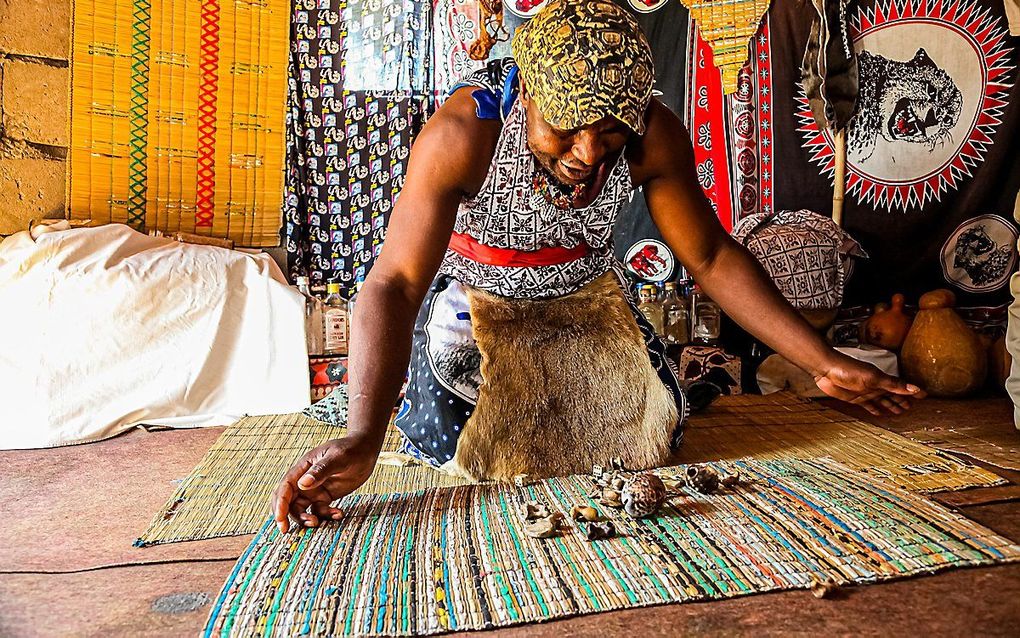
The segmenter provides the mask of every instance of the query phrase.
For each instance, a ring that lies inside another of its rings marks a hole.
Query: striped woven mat
[[[235,567],[212,607],[204,635],[419,635],[511,625],[622,608],[722,598],[810,586],[814,578],[844,584],[874,582],[955,567],[1010,562],[1020,560],[1020,547],[944,507],[827,459],[791,460],[713,464],[723,473],[739,473],[750,481],[709,496],[682,488],[657,515],[636,520],[617,510],[601,507],[587,496],[594,484],[588,475],[553,479],[525,487],[509,485],[473,485],[409,495],[358,495],[349,499],[343,521],[282,536],[269,523],[264,525]],[[523,504],[533,499],[565,513],[575,504],[591,504],[614,522],[622,537],[588,542],[575,526],[555,537],[542,540],[525,535],[519,513]],[[682,477],[683,467],[659,470],[664,480]]]
[[[989,472],[810,401],[781,393],[772,395],[726,397],[703,413],[692,416],[683,449],[676,461],[686,463],[747,458],[768,459],[830,457],[854,469],[864,471],[914,491],[931,492],[1001,484],[1004,480]],[[258,532],[269,512],[269,500],[280,478],[301,454],[329,439],[343,435],[344,430],[297,414],[265,417],[248,417],[229,427],[155,516],[149,527],[135,543],[140,546]],[[359,493],[382,494],[463,485],[468,482],[426,468],[380,465]],[[396,450],[399,434],[391,428],[383,449]]]

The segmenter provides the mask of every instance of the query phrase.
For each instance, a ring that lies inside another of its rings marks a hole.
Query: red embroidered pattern
[[[196,227],[212,227],[214,214],[215,176],[215,142],[217,127],[217,107],[219,56],[219,29],[220,5],[218,0],[207,0],[202,4],[201,29],[200,83],[198,89],[198,123],[196,209]]]

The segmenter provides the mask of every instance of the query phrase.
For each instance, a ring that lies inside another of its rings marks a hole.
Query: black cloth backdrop
[[[1015,83],[1018,39],[1008,37],[1002,2],[961,0],[956,11],[946,16],[952,3],[919,0],[893,5],[887,0],[867,0],[850,5],[851,37],[860,37],[862,29],[858,16],[872,16],[874,38],[859,39],[856,49],[890,60],[894,66],[878,73],[862,64],[858,119],[884,105],[873,121],[887,129],[897,107],[906,107],[947,120],[942,126],[928,127],[926,136],[933,139],[948,128],[948,134],[931,141],[878,131],[873,155],[865,161],[867,141],[861,143],[862,152],[849,151],[849,169],[872,177],[860,179],[849,191],[844,205],[844,226],[871,256],[856,265],[843,305],[870,304],[900,292],[913,304],[922,293],[937,288],[950,288],[957,294],[959,307],[999,308],[988,312],[987,323],[1002,323],[1001,307],[1009,302],[1008,274],[1016,270],[1016,228],[1012,213],[1020,181],[1020,106]],[[769,15],[773,36],[775,102],[785,116],[774,119],[777,161],[775,196],[777,207],[831,212],[832,179],[827,167],[830,144],[809,148],[809,140],[817,140],[816,129],[807,123],[794,62],[802,56],[810,25],[806,2],[776,2]],[[904,195],[933,180],[918,175],[931,172],[945,182],[948,171],[957,173],[954,186],[934,183],[923,202],[903,202]],[[979,70],[982,66],[1006,67],[988,90]],[[881,170],[902,167],[899,179],[882,179]],[[940,163],[930,161],[934,148],[943,153]],[[972,144],[967,140],[989,134],[986,143]],[[971,68],[953,59],[975,59]],[[954,89],[959,92],[963,103],[957,106]],[[977,97],[991,92],[990,103]],[[1002,121],[977,126],[984,119]],[[970,313],[979,322],[982,312]],[[980,48],[993,46],[991,55]],[[823,158],[811,159],[820,150]]]

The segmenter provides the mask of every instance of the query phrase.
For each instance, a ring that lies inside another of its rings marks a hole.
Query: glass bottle
[[[324,353],[328,355],[347,355],[349,347],[349,324],[348,303],[340,294],[340,284],[330,282],[327,286],[327,296],[324,302]]]
[[[664,317],[662,305],[656,300],[656,286],[649,284],[645,284],[640,291],[640,301],[638,308],[651,324],[656,334],[662,335],[664,330]]]
[[[308,354],[312,356],[323,354],[323,324],[322,301],[311,293],[308,276],[300,276],[296,278],[297,289],[305,296],[305,325],[306,343]]]
[[[699,286],[695,285],[692,295],[692,320],[693,326],[691,335],[694,341],[701,344],[714,344],[719,340],[721,321],[721,308],[707,296]]]
[[[666,282],[665,287],[665,298],[662,304],[664,319],[664,335],[668,343],[683,345],[689,341],[689,317],[687,300],[678,294],[676,282]]]

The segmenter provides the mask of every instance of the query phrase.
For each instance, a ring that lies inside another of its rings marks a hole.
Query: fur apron
[[[594,464],[608,464],[613,457],[620,457],[627,468],[640,469],[666,464],[671,456],[671,440],[681,418],[674,395],[667,389],[650,362],[647,346],[614,272],[608,272],[572,294],[548,300],[523,300],[501,297],[468,287],[473,336],[481,354],[481,379],[475,409],[461,431],[454,458],[442,468],[477,479],[509,479],[519,474],[542,477],[590,472]]]

